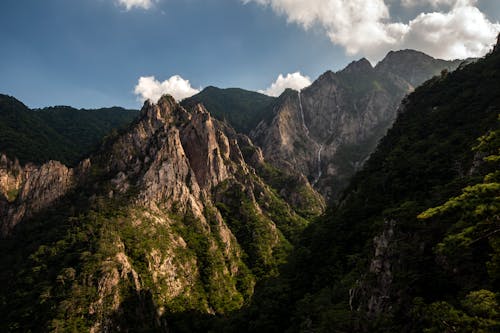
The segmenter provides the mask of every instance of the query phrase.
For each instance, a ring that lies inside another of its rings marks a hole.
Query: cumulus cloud
[[[434,7],[436,7],[444,5],[453,5],[457,3],[457,2],[462,0],[402,0],[401,2],[403,6],[408,7],[421,6],[426,5],[430,5]]]
[[[392,44],[402,37],[405,31],[405,26],[398,24],[388,24],[384,23],[389,17],[389,9],[383,0],[310,0],[306,1],[298,0],[244,0],[245,3],[254,2],[271,7],[275,11],[286,16],[289,22],[300,24],[306,29],[314,25],[319,25],[323,27],[332,42],[344,46],[348,54],[356,54],[377,47],[382,44]]]
[[[343,47],[349,55],[363,55],[374,61],[378,60],[388,51],[392,49],[407,48],[419,49],[433,56],[448,59],[453,59],[461,57],[473,57],[483,55],[493,44],[500,29],[500,24],[492,22],[476,7],[476,0],[397,0],[405,6],[420,5],[426,5],[435,11],[427,13],[422,13],[408,22],[395,22],[391,20],[389,8],[387,4],[388,0],[307,0],[241,0],[245,3],[254,2],[264,6],[269,6],[277,13],[286,16],[289,22],[298,24],[307,29],[313,26],[321,26],[332,42]],[[437,11],[439,6],[446,6],[445,10]]]
[[[144,77],[140,77],[136,86],[135,87],[134,92],[143,103],[146,99],[156,103],[162,95],[169,94],[179,101],[197,94],[200,90],[191,87],[189,80],[184,79],[178,75],[174,75],[167,80],[160,82],[154,76]]]
[[[419,15],[408,24],[409,29],[401,43],[403,47],[415,48],[436,57],[445,59],[474,57],[481,56],[488,52],[495,40],[497,35],[500,30],[500,23],[492,24],[479,9],[473,6],[457,6],[449,12],[445,13],[436,12],[430,13],[423,13]]]
[[[311,85],[311,80],[308,76],[303,76],[300,72],[296,72],[290,74],[290,73],[285,76],[280,74],[275,82],[270,85],[266,90],[259,90],[259,92],[267,95],[276,97],[280,95],[288,88],[296,90],[300,90],[310,85]]]
[[[135,7],[136,8],[150,9],[157,0],[117,0],[117,3],[122,6],[128,11]]]

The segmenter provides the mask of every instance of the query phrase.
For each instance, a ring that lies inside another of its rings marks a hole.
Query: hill
[[[13,97],[5,95],[0,95],[0,152],[4,153],[13,158],[18,158],[22,164],[29,162],[41,164],[50,160],[57,160],[68,165],[74,165],[99,146],[104,137],[110,133],[112,129],[118,129],[128,126],[137,115],[138,111],[125,109],[117,107],[92,110],[78,109],[62,106],[31,110]]]
[[[256,332],[271,331],[356,332],[496,332],[500,327],[499,307],[500,277],[500,232],[499,135],[500,96],[496,87],[500,86],[500,54],[497,50],[477,62],[431,79],[403,100],[394,124],[362,169],[354,178],[336,206],[331,207],[320,223],[312,224],[304,233],[300,243],[283,269],[281,278],[262,285],[252,306],[234,322],[230,330]]]
[[[218,119],[225,121],[240,133],[249,134],[252,129],[256,127],[259,122],[271,116],[275,98],[262,94],[237,88],[222,89],[214,87],[207,87],[200,93],[187,99],[182,102],[184,106],[194,103],[201,103]]]
[[[252,140],[261,147],[267,160],[275,166],[285,170],[294,170],[300,172],[328,199],[337,199],[342,191],[348,184],[351,177],[361,168],[394,121],[402,99],[422,83],[445,70],[452,71],[460,65],[461,61],[446,61],[433,58],[423,53],[411,50],[389,52],[386,57],[374,67],[365,58],[353,62],[339,72],[327,71],[309,86],[298,92],[289,90],[280,96],[274,108],[273,117],[260,123],[251,133]]]

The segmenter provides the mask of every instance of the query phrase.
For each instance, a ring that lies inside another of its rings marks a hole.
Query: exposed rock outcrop
[[[72,317],[86,317],[92,324],[91,331],[111,331],[128,325],[127,308],[131,302],[138,311],[137,317],[155,321],[155,330],[165,330],[164,315],[179,311],[196,311],[202,313],[225,313],[239,308],[249,299],[258,278],[277,274],[279,261],[290,248],[289,239],[305,227],[308,223],[262,179],[254,168],[266,168],[262,152],[248,138],[213,118],[202,105],[193,105],[185,109],[169,96],[164,96],[155,104],[146,102],[138,119],[124,132],[108,139],[99,151],[72,170],[57,162],[50,162],[39,167],[31,165],[20,167],[18,163],[2,159],[5,166],[0,173],[1,195],[0,207],[7,206],[8,223],[2,222],[2,228],[11,231],[14,225],[28,225],[40,210],[57,204],[57,199],[67,194],[89,201],[62,214],[60,227],[69,231],[59,233],[72,238],[57,244],[71,243],[75,234],[86,239],[84,249],[71,264],[81,268],[61,267],[60,279],[64,280],[65,272],[72,272],[71,282],[74,286],[60,297],[66,305],[81,302],[73,314],[66,313],[61,323],[70,322]],[[15,200],[8,199],[12,189],[20,190]],[[85,234],[86,225],[91,230],[90,235]],[[96,290],[91,294],[85,294],[84,290]],[[73,200],[68,196],[67,205]]]
[[[343,70],[335,73],[329,71],[320,76],[312,85],[299,92],[288,90],[280,97],[276,105],[273,119],[262,121],[251,134],[252,139],[262,148],[266,160],[281,168],[300,171],[327,199],[334,198],[343,190],[351,176],[360,169],[381,138],[394,121],[398,106],[404,96],[426,80],[446,69],[452,70],[459,66],[460,61],[450,61],[437,60],[417,51],[405,50],[406,51],[390,52],[375,68],[365,59],[353,62]]]
[[[349,303],[351,311],[355,311],[369,318],[376,318],[385,312],[389,312],[394,300],[394,295],[392,295],[393,267],[395,242],[394,238],[396,222],[392,220],[387,220],[384,224],[384,228],[381,233],[373,238],[374,253],[369,266],[368,274],[363,275],[349,290]]]
[[[28,164],[22,168],[17,160],[13,161],[9,160],[4,154],[0,158],[0,194],[4,196],[4,204],[0,206],[0,216],[2,219],[0,226],[0,232],[2,236],[8,235],[23,218],[28,218],[53,204],[58,199],[66,194],[76,183],[74,170],[69,168],[57,161],[51,161],[40,166]]]

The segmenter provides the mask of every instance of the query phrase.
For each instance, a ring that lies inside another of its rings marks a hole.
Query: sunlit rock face
[[[299,92],[288,90],[280,97],[275,109],[274,117],[269,121],[262,121],[251,134],[252,139],[261,147],[267,160],[282,168],[297,170],[307,177],[313,186],[328,199],[337,197],[344,188],[350,178],[364,163],[395,119],[401,100],[418,85],[445,69],[453,71],[461,62],[438,60],[416,51],[406,50],[390,53],[374,67],[365,59],[353,62],[344,69],[336,73],[329,71],[320,76],[312,85]]]

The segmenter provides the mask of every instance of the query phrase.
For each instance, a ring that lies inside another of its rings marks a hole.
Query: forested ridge
[[[494,52],[473,64],[464,66],[451,73],[444,72],[418,88],[403,101],[396,121],[363,168],[354,178],[340,201],[331,207],[321,219],[307,228],[282,271],[281,276],[258,285],[252,305],[230,321],[228,331],[269,332],[353,332],[496,332],[500,327],[499,286],[500,224],[498,215],[500,210],[498,117],[500,113],[500,53]]]
[[[113,129],[120,129],[128,126],[138,114],[138,110],[129,110],[118,107],[95,109],[96,110],[78,109],[66,106],[57,106],[40,109],[31,109],[13,97],[0,94],[0,151],[10,157],[19,159],[22,164],[29,162],[42,163],[52,160],[57,160],[68,165],[75,165],[82,159],[98,148],[105,136],[110,134]]]
[[[1,241],[0,281],[5,288],[0,292],[1,330],[14,331],[241,332],[499,332],[500,328],[500,93],[500,54],[498,47],[484,58],[432,78],[405,98],[398,111],[397,120],[337,202],[331,203],[323,216],[315,216],[324,207],[308,181],[298,182],[265,162],[260,149],[225,123],[214,119],[202,105],[187,101],[183,107],[166,95],[157,104],[146,103],[139,117],[124,130],[111,132],[94,154],[87,139],[75,128],[64,125],[76,113],[71,109],[31,111],[9,98],[4,110],[22,109],[19,115],[26,118],[38,113],[34,133],[10,130],[11,139],[7,145],[21,161],[42,162],[49,157],[72,163],[85,151],[64,150],[72,141],[85,148],[90,160],[67,172],[71,184],[55,203],[16,224],[10,236]],[[292,179],[306,201],[296,203],[280,189]],[[19,190],[7,198],[0,197],[0,208],[21,204]],[[17,190],[18,165],[13,172],[5,170],[6,183]],[[49,126],[39,120],[54,115]],[[46,145],[53,137],[60,146]],[[4,112],[8,121],[15,113]],[[11,144],[17,140],[29,146]]]

